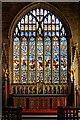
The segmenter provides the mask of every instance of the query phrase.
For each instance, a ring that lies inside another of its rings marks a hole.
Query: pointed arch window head
[[[67,83],[67,38],[65,28],[61,21],[55,15],[49,11],[45,9],[39,8],[31,10],[29,13],[26,14],[20,19],[15,28],[13,38],[14,36],[13,45],[13,83],[27,83],[25,84],[32,83],[40,82],[47,83]]]

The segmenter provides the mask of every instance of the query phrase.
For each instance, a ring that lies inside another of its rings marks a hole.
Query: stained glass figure
[[[43,71],[38,71],[37,74],[37,80],[38,82],[42,82],[43,80]]]
[[[54,75],[53,73],[53,79],[54,83],[59,83],[59,73],[57,71],[53,71]]]
[[[59,56],[55,56],[53,59],[53,69],[56,70],[54,69],[58,70],[59,68]]]
[[[51,56],[45,56],[45,70],[51,70]]]
[[[21,59],[21,69],[23,70],[27,70],[27,56],[23,56]]]
[[[25,71],[21,71],[21,79],[22,83],[26,83],[27,81],[27,72]]]
[[[39,70],[43,70],[43,56],[38,56],[37,61],[37,69]]]
[[[34,82],[35,80],[35,71],[29,71],[29,80],[30,82]]]
[[[67,70],[67,58],[61,58],[61,70]]]
[[[29,70],[35,70],[35,56],[30,56],[32,57],[28,57],[30,58],[29,65]]]
[[[51,83],[51,71],[45,71],[45,83]]]

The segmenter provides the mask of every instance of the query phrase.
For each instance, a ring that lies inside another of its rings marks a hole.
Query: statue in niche
[[[61,94],[64,94],[64,86],[62,86],[61,90]]]
[[[29,94],[32,94],[32,87],[33,86],[29,87]]]
[[[53,89],[53,94],[56,94],[56,86],[54,86]]]
[[[48,94],[52,94],[52,88],[53,87],[49,86]]]
[[[22,86],[21,89],[21,94],[24,94],[24,86]]]
[[[33,89],[33,94],[37,94],[37,92],[36,85]]]
[[[28,87],[26,87],[25,90],[25,94],[28,94]]]
[[[17,94],[20,94],[20,86],[18,86],[17,89]]]
[[[43,94],[43,88],[41,86],[38,91],[38,94]]]
[[[44,89],[44,94],[47,94],[48,93],[48,89],[46,85]]]
[[[68,86],[67,84],[65,91],[66,94],[68,94]]]
[[[58,86],[57,89],[57,94],[60,94],[60,86]]]
[[[14,85],[13,90],[13,94],[16,94],[16,87]]]

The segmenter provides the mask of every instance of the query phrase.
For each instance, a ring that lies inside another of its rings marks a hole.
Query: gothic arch
[[[31,3],[23,8],[15,17],[12,22],[9,29],[8,38],[11,40],[13,36],[13,32],[15,27],[17,23],[20,19],[21,17],[22,19],[22,16],[26,14],[31,10],[37,8],[41,8],[39,7],[44,8],[52,12],[52,14],[53,12],[55,16],[56,14],[56,18],[57,16],[64,25],[66,30],[66,31],[68,39],[70,39],[72,37],[70,28],[68,23],[61,11],[54,6],[50,4],[45,2],[46,3],[42,2],[41,3],[39,2],[40,3],[34,2],[36,3]]]
[[[10,79],[13,79],[11,78],[12,74],[11,76],[12,72],[11,73],[12,69],[12,62],[11,61],[13,61],[12,58],[12,56],[11,56],[13,53],[12,47],[13,43],[13,35],[15,27],[20,19],[26,14],[33,9],[40,8],[46,9],[50,11],[52,13],[58,18],[59,18],[60,22],[61,21],[65,28],[66,34],[68,36],[66,36],[68,40],[68,44],[69,46],[69,41],[71,37],[71,33],[69,25],[63,14],[59,11],[61,10],[59,10],[55,7],[51,5],[48,3],[38,3],[34,2],[36,3],[32,3],[26,6],[16,15],[11,24],[9,31],[8,37],[10,41],[10,56],[9,54],[10,59],[8,60],[11,60],[9,63],[9,67],[11,67],[9,69],[11,74],[10,75]],[[71,49],[69,47],[68,45],[68,49]],[[69,53],[68,56],[70,56]],[[70,67],[69,65],[68,68]]]

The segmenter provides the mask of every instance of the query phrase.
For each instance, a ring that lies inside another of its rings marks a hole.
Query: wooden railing
[[[68,107],[63,107],[59,106],[57,109],[58,111],[57,116],[58,114],[58,120],[80,120],[80,108],[78,107],[79,108],[75,107],[71,107],[67,106]]]
[[[2,120],[22,120],[22,107],[3,107],[2,110]]]
[[[80,108],[78,107],[71,107],[67,106],[67,107],[58,106],[57,110],[57,114],[53,113],[55,114],[52,116],[53,119],[58,120],[80,120]],[[2,120],[23,120],[21,119],[25,117],[22,117],[23,113],[22,115],[22,108],[20,107],[6,107],[2,108]],[[26,114],[26,118],[28,118],[27,115],[29,114]]]

